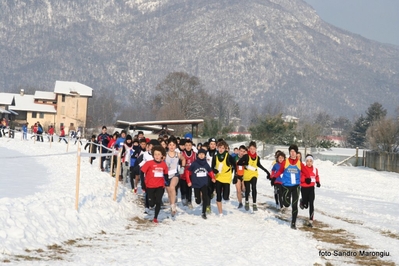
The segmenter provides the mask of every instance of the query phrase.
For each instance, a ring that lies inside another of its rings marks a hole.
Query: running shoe
[[[258,211],[257,205],[255,204],[253,204],[253,211]]]

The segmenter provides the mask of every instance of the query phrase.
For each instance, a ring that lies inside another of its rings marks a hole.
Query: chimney
[[[24,96],[24,89],[21,89],[20,91],[20,95],[23,96]]]

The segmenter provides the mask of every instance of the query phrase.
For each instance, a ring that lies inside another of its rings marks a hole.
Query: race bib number
[[[162,171],[159,171],[155,170],[154,173],[154,177],[159,178],[164,176]]]
[[[207,175],[207,173],[203,172],[199,172],[198,174],[197,172],[197,177],[206,177]]]
[[[223,164],[221,162],[218,167],[218,172],[221,173],[223,168]]]
[[[247,168],[248,170],[255,171],[258,169],[250,165],[248,165]]]
[[[293,173],[291,173],[291,184],[296,184],[296,175]]]
[[[172,177],[176,174],[176,170],[169,170],[168,173],[169,176]]]
[[[311,180],[312,183],[315,183],[316,181],[314,177],[312,177]]]

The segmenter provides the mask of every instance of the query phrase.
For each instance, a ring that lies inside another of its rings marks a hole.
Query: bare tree
[[[231,118],[239,116],[240,112],[239,104],[235,101],[234,96],[234,95],[224,90],[217,90],[212,96],[212,112],[213,116],[218,118],[219,126],[219,127],[228,126],[230,123]]]
[[[369,128],[368,128],[366,136],[370,145],[370,148],[377,151],[393,152],[397,152],[399,147],[399,123],[397,120],[390,118],[384,118],[377,121],[373,122]]]
[[[88,110],[88,116],[89,118],[88,123],[88,127],[94,127],[103,125],[107,125],[114,124],[116,117],[118,117],[122,109],[121,104],[117,101],[115,93],[112,89],[104,88],[99,89],[93,92],[93,98],[89,99]]]
[[[299,135],[301,139],[304,146],[305,147],[316,147],[318,142],[318,137],[322,135],[322,133],[323,129],[321,125],[314,123],[301,123],[299,130],[298,128]]]
[[[157,119],[192,119],[202,117],[205,115],[206,111],[205,107],[209,97],[205,91],[199,79],[196,77],[183,72],[175,72],[169,74],[156,88],[156,94],[153,99],[153,110],[155,113]]]

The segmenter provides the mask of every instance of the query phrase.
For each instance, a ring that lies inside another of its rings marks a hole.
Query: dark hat
[[[134,138],[132,142],[135,143],[139,143],[139,141],[136,137],[135,140]]]
[[[290,145],[288,149],[290,153],[291,150],[294,150],[297,154],[298,152],[298,146],[294,144],[293,144],[291,145]]]
[[[155,139],[151,139],[148,143],[154,145],[154,146],[159,145],[160,145],[160,142],[159,141]]]
[[[208,143],[215,142],[216,142],[216,139],[214,138],[209,138],[208,141]]]
[[[127,135],[126,138],[126,140],[132,140],[132,136],[131,135]]]
[[[201,149],[198,150],[198,154],[202,153],[206,155],[207,151],[206,150],[201,148]]]
[[[180,145],[185,145],[186,141],[185,139],[180,139],[179,144]]]

